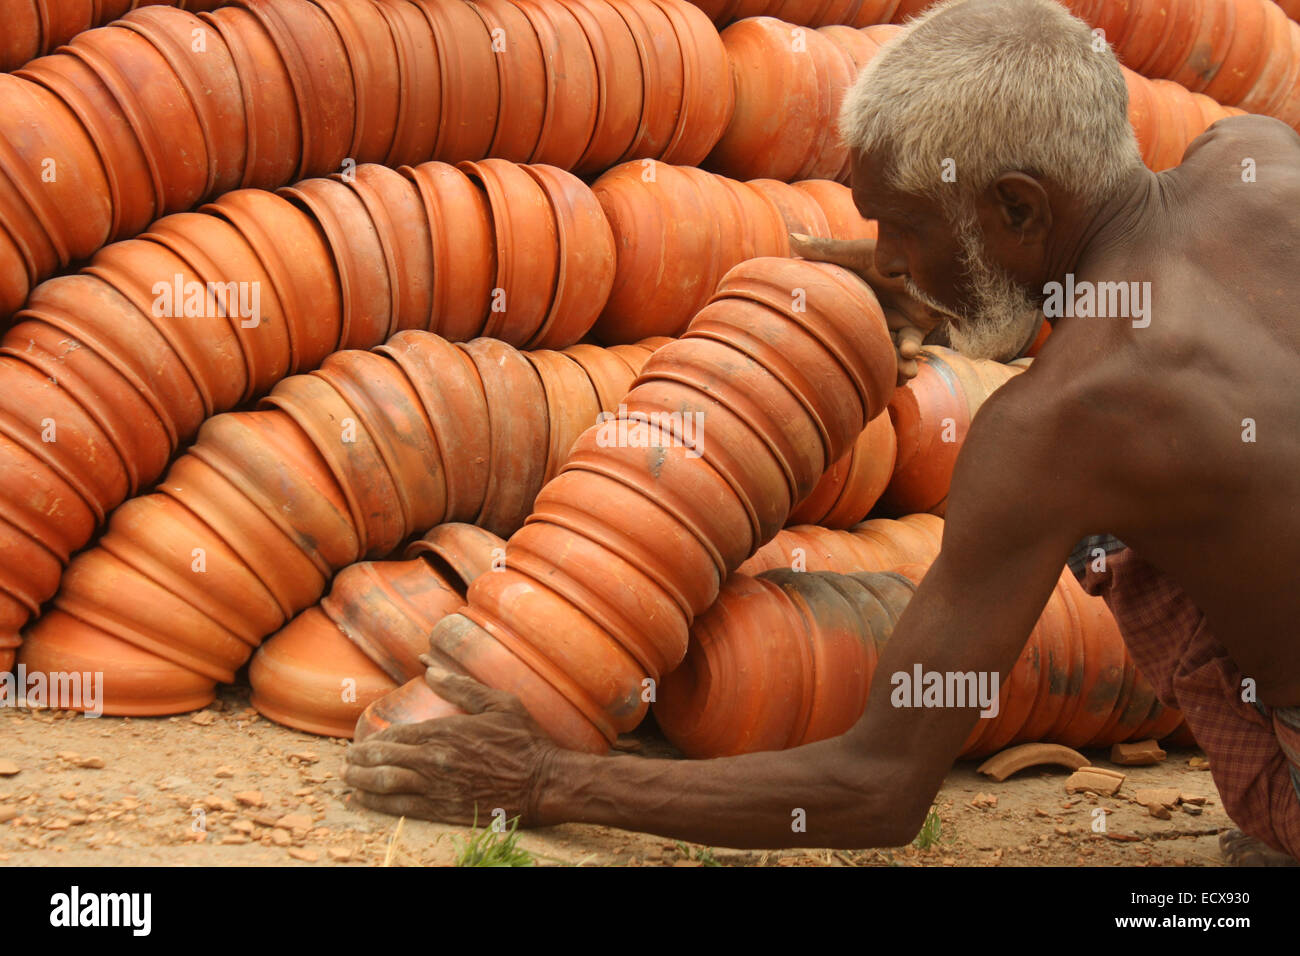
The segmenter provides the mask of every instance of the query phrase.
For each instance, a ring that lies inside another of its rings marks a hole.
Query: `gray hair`
[[[840,115],[840,132],[849,149],[886,156],[885,181],[899,191],[936,200],[947,212],[966,207],[1003,172],[1016,170],[1044,177],[1092,204],[1111,197],[1141,160],[1127,113],[1127,86],[1111,47],[1095,39],[1090,27],[1053,0],[946,0],[908,23],[904,31],[882,47],[845,96]]]

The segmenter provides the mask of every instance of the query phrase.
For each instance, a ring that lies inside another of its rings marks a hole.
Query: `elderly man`
[[[1052,0],[957,0],[929,11],[869,64],[846,100],[840,125],[854,156],[853,193],[861,214],[880,223],[875,246],[802,242],[799,252],[852,267],[874,285],[891,314],[903,375],[913,374],[920,341],[942,315],[954,346],[972,356],[1006,358],[1032,337],[1046,306],[1103,289],[1090,311],[1065,307],[1035,364],[988,400],[970,431],[953,479],[942,549],[880,657],[879,672],[997,672],[1006,677],[1076,543],[1090,535],[1112,533],[1131,547],[1091,565],[1086,586],[1106,596],[1137,662],[1166,703],[1180,707],[1209,761],[1226,810],[1247,835],[1224,846],[1231,859],[1263,859],[1272,850],[1300,855],[1300,460],[1300,270],[1300,136],[1277,120],[1253,116],[1222,120],[1191,144],[1180,167],[1156,175],[1142,165],[1127,117],[1125,83],[1111,51]],[[918,831],[953,759],[978,718],[975,708],[894,708],[887,693],[873,693],[859,722],[841,737],[794,749],[698,762],[597,756],[561,751],[543,735],[515,699],[433,665],[427,680],[468,715],[394,728],[351,749],[348,777],[365,806],[461,823],[498,806],[532,826],[580,820],[733,847],[864,847],[904,845]],[[795,808],[805,810],[806,830],[791,831]]]

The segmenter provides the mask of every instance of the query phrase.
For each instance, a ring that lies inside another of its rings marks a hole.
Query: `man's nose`
[[[903,254],[901,247],[882,234],[878,236],[875,248],[874,263],[877,272],[888,279],[897,279],[908,275],[907,259]]]

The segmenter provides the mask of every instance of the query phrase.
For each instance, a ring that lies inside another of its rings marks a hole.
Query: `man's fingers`
[[[903,327],[898,330],[896,339],[899,356],[904,360],[915,359],[921,352],[924,341],[925,333],[917,327],[909,325]]]
[[[344,781],[350,786],[370,793],[383,794],[423,794],[429,789],[429,782],[421,774],[403,767],[386,766],[370,767],[349,765],[344,772]]]
[[[810,260],[836,264],[854,271],[859,272],[868,267],[874,254],[874,243],[870,240],[840,240],[792,233],[789,237],[792,254]]]
[[[412,766],[418,764],[422,747],[412,744],[376,739],[377,735],[351,746],[347,752],[348,765],[362,767],[395,766]]]
[[[441,697],[470,714],[480,714],[486,712],[525,712],[514,695],[487,687],[471,677],[454,673],[437,663],[430,663],[425,674],[426,683]]]
[[[378,794],[363,790],[357,790],[353,796],[356,801],[368,809],[385,813],[397,817],[430,820],[466,825],[471,820],[462,814],[440,809],[429,799],[409,794]]]
[[[442,723],[448,717],[441,717],[415,723],[403,724],[394,724],[368,737],[365,742],[384,742],[411,745],[418,745],[435,738]]]

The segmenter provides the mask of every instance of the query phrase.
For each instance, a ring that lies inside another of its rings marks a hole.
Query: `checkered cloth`
[[[1080,580],[1086,591],[1106,599],[1138,668],[1151,682],[1163,704],[1181,709],[1196,740],[1209,757],[1211,772],[1227,813],[1243,832],[1300,859],[1300,708],[1269,708],[1242,700],[1242,674],[1206,626],[1205,618],[1176,583],[1127,548],[1105,557],[1105,570],[1097,570],[1091,560]]]

